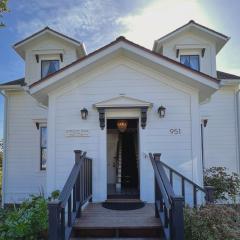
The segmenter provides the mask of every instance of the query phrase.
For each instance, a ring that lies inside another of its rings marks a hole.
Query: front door
[[[118,119],[108,119],[107,123],[107,182],[108,198],[118,197],[137,198],[139,197],[139,175],[138,152],[138,119],[125,119],[127,122],[127,128],[123,132],[119,131],[117,125]]]

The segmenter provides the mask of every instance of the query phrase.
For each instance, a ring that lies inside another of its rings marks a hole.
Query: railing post
[[[205,197],[206,203],[210,204],[208,203],[214,203],[214,199],[215,201],[214,196],[214,192],[215,188],[212,186],[205,186],[204,188],[206,192],[206,193]]]
[[[182,197],[174,197],[172,200],[172,206],[170,218],[171,223],[171,239],[174,240],[184,240],[184,217],[183,212],[184,202],[184,198]]]
[[[54,240],[58,240],[61,239],[60,232],[60,202],[57,200],[56,200],[48,203],[48,239]]]
[[[154,160],[160,161],[161,153],[155,153],[153,154]]]
[[[74,150],[75,156],[75,163],[78,163],[80,160],[82,152],[81,150]]]

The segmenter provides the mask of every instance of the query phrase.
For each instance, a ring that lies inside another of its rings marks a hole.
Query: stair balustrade
[[[52,240],[67,240],[71,237],[72,228],[76,218],[81,217],[81,209],[84,204],[92,199],[92,159],[88,158],[85,152],[82,155],[82,151],[78,150],[75,150],[75,163],[67,180],[62,190],[58,199],[54,201],[49,202],[48,205],[49,221],[48,238]]]

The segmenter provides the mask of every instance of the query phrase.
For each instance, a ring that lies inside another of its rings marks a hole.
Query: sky
[[[81,41],[85,44],[88,53],[112,41],[117,37],[121,35],[145,47],[152,49],[153,41],[181,26],[192,20],[231,37],[230,41],[226,45],[217,56],[217,69],[235,74],[240,76],[240,0],[60,0],[9,0],[9,6],[10,12],[4,15],[3,21],[5,22],[6,26],[0,29],[0,83],[20,78],[24,76],[24,62],[12,48],[13,44],[41,29],[48,26],[62,33]],[[0,138],[2,138],[3,130],[3,99],[0,97]]]

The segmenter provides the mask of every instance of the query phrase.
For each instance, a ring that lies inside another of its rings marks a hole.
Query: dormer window
[[[181,55],[180,58],[180,62],[190,68],[195,70],[200,71],[199,55]]]
[[[41,63],[41,78],[43,78],[49,75],[50,74],[55,72],[59,70],[60,67],[59,60],[42,60]]]

